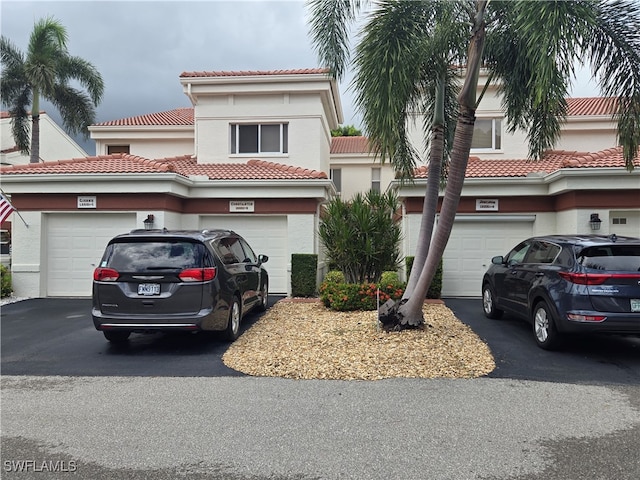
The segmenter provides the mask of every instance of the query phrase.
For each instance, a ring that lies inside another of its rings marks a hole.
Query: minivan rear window
[[[581,251],[577,258],[579,264],[586,268],[603,271],[627,271],[636,272],[640,271],[640,245],[609,245],[605,246],[597,246],[587,248]]]
[[[184,241],[128,241],[126,242],[116,242],[109,245],[106,250],[101,266],[115,269],[120,272],[133,272],[195,268],[203,267],[204,248],[202,244]]]

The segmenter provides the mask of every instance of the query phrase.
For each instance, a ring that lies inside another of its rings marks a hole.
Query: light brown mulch
[[[224,363],[229,367],[249,375],[298,379],[374,380],[397,377],[414,378],[472,378],[486,375],[495,368],[494,359],[487,345],[467,326],[458,320],[446,306],[441,304],[425,304],[423,310],[426,325],[422,328],[392,332],[381,330],[377,323],[377,312],[335,312],[324,307],[321,302],[288,302],[280,301],[272,307],[230,347],[223,357]]]

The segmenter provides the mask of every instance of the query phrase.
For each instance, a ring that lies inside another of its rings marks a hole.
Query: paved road
[[[565,353],[539,352],[526,325],[515,320],[485,321],[472,300],[447,300],[447,304],[491,346],[499,367],[488,377],[471,380],[392,379],[374,382],[305,381],[210,374],[225,345],[218,339],[196,340],[194,350],[188,348],[191,339],[147,339],[131,351],[113,351],[87,321],[82,300],[73,300],[67,308],[49,302],[33,300],[2,309],[2,478],[161,479],[189,478],[222,480],[391,479],[640,479],[640,370],[637,339],[592,340],[590,345],[571,343]],[[182,373],[170,376],[153,373],[173,368]],[[581,374],[573,381],[566,379],[567,374]],[[39,316],[33,317],[35,305],[40,303]]]

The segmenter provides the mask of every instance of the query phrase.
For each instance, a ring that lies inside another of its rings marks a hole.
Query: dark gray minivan
[[[269,258],[265,255],[257,255],[241,236],[230,230],[172,231],[166,230],[137,230],[117,236],[109,241],[99,265],[94,271],[92,315],[95,327],[111,342],[125,342],[132,332],[224,330],[227,339],[233,341],[238,337],[241,318],[252,309],[266,310],[268,303],[268,274],[263,265]]]

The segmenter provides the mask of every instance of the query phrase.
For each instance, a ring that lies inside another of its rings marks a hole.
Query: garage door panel
[[[91,296],[91,282],[93,270],[99,261],[109,240],[114,236],[132,230],[136,225],[136,219],[135,214],[127,213],[93,213],[89,214],[75,213],[47,214],[47,296]]]
[[[532,235],[532,222],[497,221],[456,221],[443,256],[443,279],[442,296],[480,296],[482,276],[489,266],[493,256],[504,255],[518,243]]]
[[[265,266],[269,274],[271,293],[287,293],[288,237],[286,216],[245,216],[229,215],[227,216],[202,216],[200,222],[200,228],[218,228],[231,229],[246,239],[257,254],[266,254],[270,259]]]

